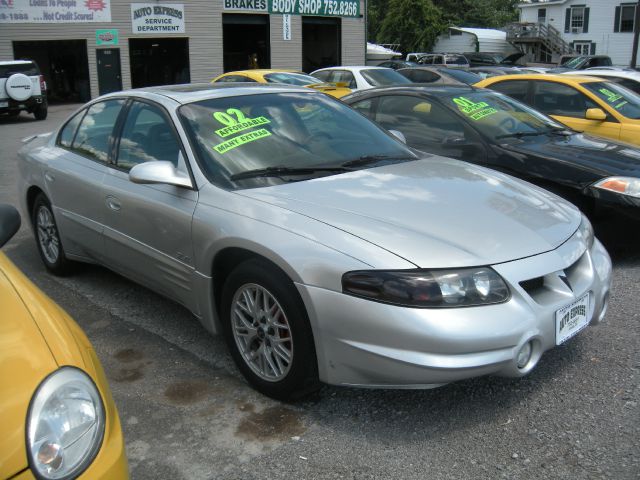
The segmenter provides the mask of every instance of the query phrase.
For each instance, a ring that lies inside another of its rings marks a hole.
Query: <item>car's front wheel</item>
[[[70,272],[73,263],[66,258],[60,239],[57,226],[50,203],[44,194],[40,193],[35,199],[32,212],[32,221],[39,253],[47,269],[57,275],[63,275]]]
[[[319,388],[316,357],[311,328],[304,305],[291,280],[277,268],[262,260],[248,260],[239,265],[229,276],[223,288],[221,308],[225,337],[233,358],[242,373],[252,386],[262,393],[276,399],[287,400],[299,398]]]

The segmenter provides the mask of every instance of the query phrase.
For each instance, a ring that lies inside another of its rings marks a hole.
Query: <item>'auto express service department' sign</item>
[[[110,0],[0,0],[0,23],[74,23],[97,22],[111,22]]]
[[[289,14],[294,15],[317,16],[360,17],[360,0],[268,0],[269,6],[269,12],[273,14]]]
[[[184,4],[159,4],[131,3],[132,31],[134,34],[185,33],[185,25]]]

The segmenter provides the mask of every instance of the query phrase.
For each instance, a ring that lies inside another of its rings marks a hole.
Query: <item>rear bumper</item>
[[[28,99],[24,101],[16,101],[10,98],[0,99],[0,114],[4,114],[13,112],[26,111],[32,112],[36,108],[42,105],[47,105],[47,99],[46,95],[36,95],[38,96],[33,96]],[[5,104],[6,102],[6,106],[2,106]]]
[[[537,256],[493,266],[509,285],[512,295],[506,303],[488,306],[451,309],[414,309],[382,304],[314,287],[297,285],[310,314],[318,358],[320,379],[329,384],[392,388],[430,388],[454,381],[489,374],[519,377],[530,372],[544,352],[556,346],[555,313],[587,293],[590,295],[590,324],[596,324],[604,319],[611,281],[611,261],[603,246],[596,240],[589,252],[582,241],[574,237],[557,249]],[[523,369],[517,366],[518,353],[528,341],[533,345],[531,360]],[[544,287],[527,292],[519,282],[539,277],[543,277]],[[566,272],[573,290],[554,282],[560,272]]]

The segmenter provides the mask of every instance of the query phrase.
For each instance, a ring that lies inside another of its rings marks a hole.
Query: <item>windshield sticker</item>
[[[214,119],[226,127],[214,131],[217,135],[223,138],[236,133],[258,126],[270,123],[270,120],[263,116],[252,118],[245,117],[244,113],[238,109],[231,108],[224,112],[215,112],[213,115]]]
[[[499,112],[496,108],[491,107],[485,102],[474,102],[464,97],[458,97],[453,99],[453,102],[458,106],[459,110],[472,120],[476,121]]]
[[[601,92],[606,98],[607,96],[606,100],[610,103],[613,103],[621,99],[622,95],[616,93],[609,90],[605,88],[603,88],[599,89],[600,94]],[[623,102],[621,105],[628,102]],[[617,105],[616,108],[620,108]]]
[[[255,131],[243,134],[230,139],[221,143],[217,145],[213,146],[213,149],[220,154],[223,154],[235,148],[262,138],[264,138],[273,135],[267,130],[262,128]]]

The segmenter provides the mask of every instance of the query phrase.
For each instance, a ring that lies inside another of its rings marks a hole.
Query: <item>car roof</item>
[[[594,76],[611,77],[627,78],[633,80],[640,81],[640,72],[631,70],[598,69],[590,69],[586,70],[582,70],[578,75],[592,77]],[[568,75],[575,76],[574,72],[567,72],[562,75]]]
[[[258,74],[281,73],[302,73],[302,72],[290,69],[245,69],[247,70],[230,71],[222,75],[241,74],[252,74],[250,73]]]
[[[236,83],[202,83],[200,84],[185,84],[148,87],[117,92],[100,97],[102,99],[111,97],[132,96],[139,96],[148,98],[165,99],[170,99],[178,103],[183,104],[195,102],[208,99],[247,95],[271,93],[285,93],[292,92],[317,93],[313,90],[305,87],[280,84]]]
[[[35,63],[34,61],[30,60],[10,60],[8,61],[0,61],[0,66],[7,65],[18,65],[31,64]]]
[[[562,75],[546,74],[528,74],[505,75],[492,77],[483,80],[483,82],[488,82],[512,80],[540,80],[564,83],[587,83],[599,81],[600,79],[594,76],[567,75],[561,74]]]
[[[386,67],[372,66],[336,66],[332,67],[328,67],[316,70],[314,73],[319,71],[336,70],[340,70],[359,71],[373,69],[381,69],[388,70],[390,69]]]
[[[413,94],[417,93],[437,97],[444,95],[468,94],[470,92],[481,90],[472,86],[462,85],[448,85],[414,84],[409,85],[403,85],[379,87],[355,92],[351,94],[341,98],[341,100],[346,101],[353,99],[370,96],[376,93],[396,93],[400,94],[405,93]]]

